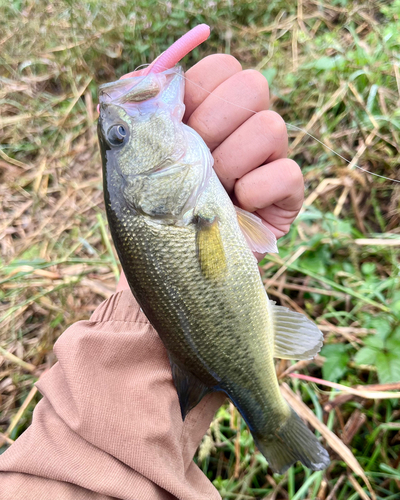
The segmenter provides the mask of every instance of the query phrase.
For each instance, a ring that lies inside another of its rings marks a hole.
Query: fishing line
[[[149,67],[150,65],[150,63],[144,63],[140,65],[135,68],[133,72],[135,72],[143,68]]]
[[[293,129],[303,133],[313,139],[324,147],[350,165],[351,162],[340,154],[331,148],[326,144],[305,130],[292,124],[285,122],[286,126]],[[245,107],[216,95],[191,80],[183,75],[179,75],[176,71],[175,73],[191,83],[192,84],[201,89],[210,95],[222,101],[239,108],[254,113],[252,114],[257,114],[257,112],[251,109]],[[356,164],[355,163],[354,167],[364,172],[373,176],[388,180],[396,183],[400,183],[400,180],[390,178],[370,171]]]
[[[303,129],[300,128],[294,125],[285,122],[287,127],[290,127],[295,129],[306,134],[324,147],[349,164],[351,163],[351,162],[317,138]],[[393,182],[400,183],[400,180],[389,178],[379,174],[377,174],[361,167],[359,165],[355,164],[354,166],[358,169],[364,172],[377,177],[392,181]]]
[[[170,71],[175,74],[184,79],[205,92],[222,101],[241,109],[245,110],[254,114],[257,114],[257,112],[249,108],[245,107],[221,97],[214,94],[200,85],[191,80],[185,76],[171,69],[164,66],[160,66],[163,68]],[[285,122],[287,127],[303,133],[311,138],[328,150],[334,154],[348,164],[352,163],[343,156],[334,150],[322,141],[304,129],[292,124]],[[390,181],[396,183],[400,183],[400,180],[395,179],[391,178],[375,173],[355,164],[354,167],[370,175]],[[137,66],[134,71],[141,69],[139,68],[149,67],[151,64],[144,64]],[[144,79],[145,79],[152,73],[148,73]]]

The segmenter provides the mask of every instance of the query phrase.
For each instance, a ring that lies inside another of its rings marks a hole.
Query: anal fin
[[[320,350],[323,344],[323,335],[314,322],[310,320],[304,315],[291,310],[285,307],[275,305],[274,301],[270,301],[273,314],[273,319],[275,335],[274,353],[274,357],[285,359],[293,359],[297,360],[312,359]]]
[[[169,357],[173,379],[178,395],[181,411],[182,419],[185,420],[185,418],[191,409],[195,407],[207,393],[212,392],[212,389],[204,384],[194,375],[178,366],[171,357]]]

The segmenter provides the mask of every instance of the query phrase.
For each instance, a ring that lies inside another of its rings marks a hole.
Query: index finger
[[[215,54],[206,57],[196,64],[185,73],[185,92],[184,103],[186,108],[184,118],[185,124],[191,115],[195,110],[210,94],[214,90],[223,82],[242,70],[240,63],[232,56],[225,54]]]

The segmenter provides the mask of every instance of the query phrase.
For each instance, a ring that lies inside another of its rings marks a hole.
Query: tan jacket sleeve
[[[72,499],[105,500],[113,499],[136,500],[219,500],[220,495],[192,460],[194,454],[216,410],[224,400],[221,394],[208,395],[182,422],[177,395],[172,380],[166,351],[159,337],[137,305],[129,289],[114,295],[98,307],[89,321],[78,322],[69,328],[56,342],[54,350],[59,362],[36,383],[43,397],[34,411],[32,424],[0,458],[0,500],[68,500]]]

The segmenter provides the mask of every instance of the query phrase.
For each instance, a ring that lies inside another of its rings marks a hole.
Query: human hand
[[[278,238],[286,234],[301,208],[304,197],[304,186],[302,173],[297,163],[287,158],[288,140],[285,122],[277,113],[269,110],[269,90],[267,80],[256,70],[242,70],[240,64],[234,57],[224,54],[216,54],[204,58],[185,73],[186,80],[184,101],[186,109],[184,117],[184,122],[198,132],[211,150],[214,160],[214,168],[219,178],[236,205],[248,211],[256,213]],[[123,272],[116,291],[129,288]],[[141,71],[127,74],[122,78],[141,74]],[[260,261],[264,255],[256,254]]]
[[[245,210],[256,213],[278,238],[288,232],[302,205],[304,194],[303,176],[299,167],[294,161],[287,158],[288,140],[285,122],[277,113],[269,110],[269,92],[267,80],[257,70],[242,70],[239,62],[230,55],[218,54],[206,57],[186,72],[185,99],[186,112],[183,121],[199,133],[210,149],[214,158],[214,169],[225,188],[235,203]]]

